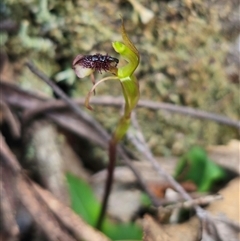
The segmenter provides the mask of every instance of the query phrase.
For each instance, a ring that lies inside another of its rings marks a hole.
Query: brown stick
[[[64,241],[76,241],[61,229],[56,221],[52,215],[47,212],[36,197],[29,186],[26,178],[21,170],[21,168],[16,158],[11,151],[5,142],[1,134],[0,135],[0,151],[1,161],[3,161],[6,167],[9,168],[14,175],[14,177],[16,180],[16,190],[19,200],[25,207],[29,212],[35,221],[44,232],[51,241],[57,241],[55,240]]]
[[[1,134],[0,135],[0,151],[1,161],[4,161],[5,166],[11,170],[11,172],[15,174],[13,177],[17,186],[16,190],[19,200],[25,207],[31,215],[34,220],[47,236],[49,240],[56,241],[56,240],[63,241],[70,241],[83,240],[90,241],[94,240],[99,241],[111,241],[107,237],[87,224],[69,208],[57,200],[51,193],[34,183],[22,172],[17,160],[5,142]],[[8,223],[12,222],[12,226],[8,227],[14,236],[18,234],[18,228],[13,225],[15,220],[8,219]],[[64,232],[63,226],[69,230],[75,235],[76,239],[71,236],[66,230]],[[2,192],[1,197],[3,201],[6,200],[5,192]],[[0,189],[4,191],[1,181],[0,182]],[[58,218],[63,225],[60,225],[55,216]],[[13,218],[9,216],[12,213],[7,213],[9,218]],[[7,203],[0,203],[3,205]]]
[[[93,241],[110,241],[110,239],[100,232],[96,230],[87,224],[77,215],[68,207],[67,207],[56,199],[51,193],[46,190],[45,190],[38,185],[33,183],[34,184],[32,184],[35,190],[48,207],[66,228],[71,231],[75,237],[79,240]]]
[[[222,115],[217,114],[192,108],[191,107],[179,106],[167,103],[162,103],[146,100],[139,100],[137,107],[140,108],[146,108],[152,110],[164,110],[175,113],[191,117],[200,119],[204,119],[214,121],[220,124],[227,125],[235,128],[240,129],[240,121],[234,120]],[[35,110],[30,110],[28,114],[28,118],[32,118],[36,115],[52,110],[57,110],[62,109],[68,107],[61,101],[56,100],[52,100],[45,103],[41,104],[43,105],[37,106]],[[91,101],[94,105],[111,106],[121,107],[123,103],[123,99],[119,97],[103,96],[101,97],[91,97]],[[85,98],[79,98],[74,100],[75,104],[84,105]]]
[[[34,191],[31,186],[31,182],[29,179],[29,181],[21,175],[18,179],[17,182],[17,188],[19,196],[20,201],[25,207],[31,215],[33,219],[51,241],[57,241],[55,240],[64,241],[76,241],[76,239],[75,239],[69,235],[66,229],[65,230],[61,227],[52,213],[48,210],[47,206],[42,203],[35,194]]]
[[[4,101],[0,100],[0,106],[3,112],[3,118],[8,122],[12,136],[17,139],[18,138],[20,137],[20,125],[18,120],[13,114],[9,107]]]
[[[4,138],[0,132],[0,155],[1,159],[0,160],[3,162],[17,175],[21,172],[21,167],[18,162],[16,158],[7,145]]]
[[[15,209],[12,208],[11,203],[4,186],[2,181],[0,178],[0,194],[1,192],[0,199],[0,207],[1,213],[0,211],[1,225],[1,237],[4,237],[3,240],[18,240],[19,236],[20,233],[19,228],[15,219]]]

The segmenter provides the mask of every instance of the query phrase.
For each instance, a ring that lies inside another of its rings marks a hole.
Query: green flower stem
[[[130,123],[130,116],[128,117],[123,116],[120,120],[117,126],[117,128],[116,128],[112,137],[112,140],[117,143],[123,138],[127,131],[129,127]]]

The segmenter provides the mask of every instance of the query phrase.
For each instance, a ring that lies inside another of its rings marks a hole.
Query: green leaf
[[[211,190],[216,182],[223,181],[226,179],[226,173],[223,168],[219,166],[211,160],[208,157],[205,151],[198,147],[194,147],[180,159],[176,168],[175,174],[175,178],[180,182],[185,181],[191,181],[195,183],[198,189],[198,191],[203,192],[211,191]]]
[[[143,233],[141,228],[137,225],[132,223],[120,224],[113,224],[109,223],[104,225],[103,226],[103,233],[104,233],[109,237],[114,240],[142,240]]]
[[[88,223],[92,226],[96,225],[97,218],[100,211],[100,204],[96,198],[91,188],[87,183],[75,176],[71,174],[66,175],[70,195],[71,199],[71,203],[72,209]],[[106,218],[103,224],[102,228],[102,232],[106,235],[113,240],[141,240],[142,236],[142,229],[138,225],[131,223],[118,224],[111,222],[111,220]]]
[[[95,197],[93,192],[92,192],[91,188],[87,183],[71,174],[67,174],[66,176],[68,184],[69,191],[71,199],[71,205],[73,210],[83,218],[86,222],[92,226],[94,226],[98,216],[98,214],[100,210],[100,204],[96,198]]]
[[[152,203],[150,198],[149,197],[146,193],[142,193],[141,196],[141,202],[142,206],[146,207],[150,207]]]

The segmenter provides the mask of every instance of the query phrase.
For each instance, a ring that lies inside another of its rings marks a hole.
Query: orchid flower
[[[138,83],[134,73],[139,64],[140,59],[139,52],[129,38],[126,32],[124,24],[122,19],[121,32],[123,42],[113,42],[112,45],[114,49],[123,59],[127,61],[127,64],[122,67],[117,68],[118,59],[111,57],[107,55],[105,56],[100,54],[84,56],[78,55],[73,62],[73,67],[77,76],[80,78],[91,75],[91,77],[95,69],[100,72],[103,70],[109,72],[114,75],[104,78],[96,83],[93,81],[94,85],[88,94],[85,101],[85,105],[88,109],[93,110],[89,103],[90,98],[93,92],[94,93],[97,86],[103,82],[110,79],[119,80],[121,85],[123,94],[125,101],[125,106],[123,115],[120,119],[116,128],[109,143],[109,156],[108,177],[106,183],[104,196],[102,204],[102,207],[97,226],[99,229],[101,227],[102,223],[106,210],[108,199],[111,189],[113,178],[113,173],[115,165],[116,159],[116,149],[119,142],[124,136],[129,128],[131,113],[136,106],[140,96]]]

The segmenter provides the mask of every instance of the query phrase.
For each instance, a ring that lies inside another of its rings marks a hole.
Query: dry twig
[[[179,202],[174,204],[167,205],[166,207],[162,207],[166,210],[172,210],[176,208],[184,208],[188,209],[192,208],[197,205],[199,206],[206,205],[210,204],[210,203],[218,200],[222,200],[222,196],[218,195],[209,195],[201,197],[198,198],[183,202]],[[160,209],[162,208],[161,206]]]
[[[87,224],[70,209],[58,201],[48,191],[44,190],[30,180],[23,172],[16,158],[11,151],[0,134],[0,144],[1,165],[3,165],[15,174],[10,176],[9,178],[13,178],[16,186],[16,194],[20,202],[31,215],[34,221],[51,241],[70,241],[83,240],[90,241],[94,240],[99,241],[109,241],[109,239],[100,232],[95,230]],[[11,224],[9,231],[14,236],[18,235],[18,229],[16,225],[16,221],[14,220],[13,216],[9,216],[10,212],[7,220],[9,225]],[[70,230],[74,234],[75,238],[70,235],[66,230]],[[4,201],[3,205],[8,211],[8,207]],[[5,195],[1,200],[6,201],[6,197]],[[1,184],[1,190],[3,191]],[[0,194],[5,194],[4,192]]]
[[[109,239],[104,235],[90,226],[85,223],[79,216],[72,212],[70,208],[67,207],[57,200],[51,193],[46,190],[42,189],[39,185],[33,184],[33,186],[35,190],[48,207],[60,221],[61,223],[71,231],[77,239],[84,240],[105,241],[109,241]]]
[[[12,211],[11,203],[8,197],[2,181],[0,178],[0,194],[1,192],[0,199],[0,209],[1,229],[1,237],[6,239],[7,240],[17,240],[17,238],[19,235],[19,228],[15,219],[13,209]]]
[[[0,100],[0,106],[3,113],[3,117],[9,125],[12,136],[17,139],[18,138],[20,137],[20,126],[19,122],[15,117],[11,111],[9,107],[4,101]]]
[[[163,169],[154,157],[152,153],[147,145],[144,137],[142,133],[138,124],[137,119],[135,115],[132,115],[132,121],[133,125],[138,133],[137,135],[141,137],[139,138],[134,138],[135,140],[133,143],[139,152],[141,152],[146,159],[151,163],[152,167],[156,170],[159,175],[164,177],[169,183],[185,200],[190,202],[192,203],[198,217],[201,220],[203,229],[202,228],[202,233],[206,232],[208,231],[206,227],[210,227],[215,230],[216,230],[214,219],[210,214],[195,203],[194,203],[192,198],[176,180]],[[217,237],[219,236],[216,232],[213,237]],[[131,138],[132,140],[132,135]]]
[[[240,129],[240,121],[234,120],[229,118],[225,116],[200,110],[189,107],[173,105],[174,104],[156,102],[148,100],[139,100],[137,107],[140,108],[146,108],[152,110],[163,110],[195,118],[208,120],[217,122],[217,123],[225,125],[234,127],[235,128]],[[44,113],[51,110],[51,111],[55,110],[64,109],[67,107],[62,101],[58,100],[52,100],[38,106],[34,109],[29,110],[26,114],[26,119],[30,119],[37,115]],[[123,99],[120,97],[102,96],[100,97],[92,97],[91,102],[95,105],[112,106],[121,107],[123,103]],[[75,104],[84,105],[85,99],[83,98],[78,98],[74,100]]]

